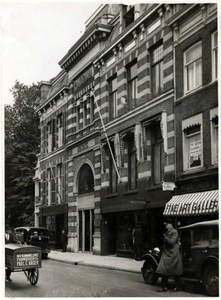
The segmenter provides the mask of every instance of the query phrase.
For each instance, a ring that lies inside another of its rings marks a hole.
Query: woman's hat
[[[167,224],[173,224],[173,219],[167,218],[164,220],[164,225]]]

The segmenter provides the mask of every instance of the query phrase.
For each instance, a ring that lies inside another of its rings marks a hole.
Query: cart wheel
[[[39,273],[38,268],[34,268],[36,269],[32,269],[28,270],[28,279],[32,285],[36,285],[38,281],[39,275]]]

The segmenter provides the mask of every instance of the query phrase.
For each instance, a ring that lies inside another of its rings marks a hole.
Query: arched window
[[[94,191],[94,179],[92,171],[89,165],[88,164],[84,164],[81,168],[79,172],[79,180],[78,189],[78,193],[81,194],[89,193]]]

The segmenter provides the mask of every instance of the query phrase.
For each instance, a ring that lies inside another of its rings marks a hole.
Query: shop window
[[[218,71],[218,33],[217,31],[212,34],[212,78],[213,80],[217,79]]]
[[[191,91],[201,86],[202,84],[202,43],[200,42],[190,47],[184,54],[184,81],[185,91],[186,93]]]
[[[117,174],[114,163],[112,156],[109,150],[109,181],[110,193],[112,194],[117,192]],[[114,147],[113,143],[109,144],[111,145],[112,153],[114,153]]]
[[[184,170],[192,169],[197,168],[202,166],[202,144],[201,129],[201,125],[196,125],[185,129],[184,132],[184,149],[183,153],[184,157]]]
[[[163,147],[163,140],[161,132],[160,123],[161,122],[157,122],[150,126],[151,134],[151,142],[152,154],[151,158],[152,164],[152,181],[153,185],[157,185],[162,183],[163,179],[163,152],[164,154]]]
[[[128,139],[128,184],[129,190],[132,190],[137,188],[137,175],[138,177],[137,168],[137,164],[136,149],[134,140],[134,136],[133,134],[129,134],[127,141]]]
[[[52,130],[52,121],[50,121],[49,123],[48,121],[47,128],[48,143],[48,153],[52,152],[52,137],[53,139]]]
[[[124,30],[127,27],[132,23],[133,23],[134,19],[134,6],[130,5],[123,5],[123,14]]]
[[[89,165],[88,164],[84,164],[81,168],[79,172],[78,192],[80,194],[90,193],[94,191],[94,177],[91,169]]]
[[[212,165],[218,164],[218,145],[219,143],[218,138],[219,134],[218,129],[218,116],[217,116],[213,118],[212,117],[211,124],[211,145],[212,161]]]
[[[160,45],[151,52],[151,83],[152,95],[154,96],[160,94],[163,90],[163,45]]]
[[[63,144],[63,117],[61,113],[60,115],[58,115],[57,121],[58,127],[57,132],[58,130],[58,142],[57,140],[58,144],[58,147],[61,147]]]
[[[133,63],[135,64],[129,66],[127,70],[128,74],[128,105],[129,109],[134,109],[132,108],[136,107],[137,101],[137,93],[138,95],[137,88],[137,62]]]
[[[117,77],[116,77],[109,81],[109,114],[110,120],[112,120],[117,117]]]

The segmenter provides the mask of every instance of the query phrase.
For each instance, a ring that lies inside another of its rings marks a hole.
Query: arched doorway
[[[78,174],[78,232],[78,247],[79,251],[86,252],[93,252],[93,245],[94,223],[94,176],[91,168],[88,163],[84,163],[81,167]]]

